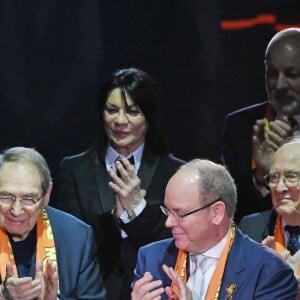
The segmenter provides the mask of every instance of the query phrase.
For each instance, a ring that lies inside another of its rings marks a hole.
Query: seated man
[[[265,212],[250,215],[243,218],[239,224],[242,231],[258,242],[263,242],[270,246],[280,253],[287,249],[289,253],[285,252],[286,259],[293,268],[297,277],[300,276],[298,268],[300,260],[300,228],[300,186],[299,182],[300,176],[300,139],[294,139],[289,142],[281,146],[274,154],[269,173],[266,179],[270,188],[273,206],[273,209]]]
[[[47,206],[52,188],[52,183],[49,169],[45,160],[38,152],[33,149],[20,147],[14,147],[3,152],[0,156],[0,284],[0,299],[8,300],[17,299],[27,300],[36,299],[42,300],[69,299],[105,299],[105,292],[96,255],[96,248],[92,228],[73,216]]]
[[[194,160],[181,167],[169,181],[166,190],[163,211],[168,217],[165,225],[171,229],[173,238],[152,243],[141,248],[139,252],[137,265],[135,271],[135,280],[132,293],[132,300],[150,299],[178,299],[182,300],[193,299],[262,299],[292,300],[296,297],[297,284],[291,268],[271,249],[262,246],[244,236],[233,223],[233,216],[235,211],[237,198],[236,189],[233,179],[224,167],[207,160]]]

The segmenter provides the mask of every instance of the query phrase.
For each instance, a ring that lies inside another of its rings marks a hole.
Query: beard
[[[300,95],[290,90],[282,92],[279,92],[274,89],[270,91],[268,89],[267,92],[269,101],[273,107],[276,112],[287,116],[293,116],[299,114],[300,114]]]

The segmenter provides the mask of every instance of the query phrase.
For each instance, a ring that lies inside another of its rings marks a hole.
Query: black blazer
[[[143,161],[139,170],[138,175],[141,180],[141,187],[147,191],[146,197],[147,205],[141,214],[132,221],[127,224],[117,224],[111,213],[115,200],[115,195],[108,185],[110,179],[104,162],[97,162],[95,151],[90,151],[65,158],[61,161],[59,197],[57,204],[59,208],[72,214],[83,220],[94,228],[98,247],[99,258],[104,280],[113,273],[124,276],[123,285],[123,295],[120,299],[129,299],[130,290],[130,286],[136,261],[137,251],[139,247],[153,241],[165,238],[170,236],[170,232],[164,225],[166,218],[160,210],[160,205],[163,204],[165,188],[169,179],[183,162],[171,156],[167,156],[153,157],[150,163]],[[120,233],[120,227],[126,231],[128,238],[122,239]]]
[[[252,144],[253,126],[256,120],[264,118],[268,102],[263,102],[232,112],[226,117],[223,135],[222,152],[222,162],[227,166],[237,185],[238,197],[237,208],[235,216],[235,219],[238,223],[243,216],[256,212],[270,209],[272,206],[269,195],[265,200],[256,189],[253,183],[251,166],[252,158]]]

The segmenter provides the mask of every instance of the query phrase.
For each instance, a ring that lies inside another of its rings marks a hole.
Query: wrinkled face
[[[212,214],[213,205],[181,219],[177,219],[172,212],[181,215],[199,208],[204,205],[201,200],[199,194],[199,176],[195,170],[189,170],[179,170],[170,180],[166,188],[164,204],[170,213],[166,221],[166,227],[170,228],[173,236],[175,240],[175,244],[178,249],[183,249],[189,252],[202,253],[212,246],[213,225]]]
[[[12,195],[16,197],[29,197],[38,199],[42,195],[41,180],[38,172],[34,166],[30,164],[11,162],[5,162],[0,171],[0,195]],[[31,207],[24,206],[19,198],[12,204],[4,204],[0,202],[0,226],[6,229],[11,235],[15,241],[24,240],[28,235],[35,225],[42,209],[48,202],[51,190],[51,186],[50,186],[47,193],[35,204]]]
[[[287,42],[284,44],[275,44],[270,50],[265,62],[265,81],[268,98],[277,113],[281,113],[288,116],[292,116],[296,114],[300,114],[300,49],[298,44]]]
[[[280,215],[286,218],[298,215],[300,219],[300,187],[299,183],[294,187],[287,187],[283,180],[281,179],[276,187],[270,187],[271,193],[273,206]],[[300,176],[300,143],[294,143],[290,144],[286,144],[275,153],[271,166],[270,171],[270,175],[277,175],[286,177],[290,175],[295,176]]]
[[[112,90],[107,99],[104,110],[104,126],[107,137],[111,146],[119,153],[125,155],[134,151],[144,143],[147,129],[147,123],[143,113],[133,102],[131,98],[127,95],[127,105],[122,101],[120,88],[116,89]]]

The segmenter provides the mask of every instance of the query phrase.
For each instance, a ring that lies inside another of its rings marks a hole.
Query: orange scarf
[[[36,259],[43,261],[43,269],[45,272],[46,268],[47,260],[50,259],[53,263],[57,265],[56,252],[54,239],[50,222],[47,213],[45,209],[43,209],[38,219],[37,224],[37,236]],[[18,276],[15,260],[12,252],[12,248],[6,230],[2,227],[0,227],[0,275],[3,282],[6,275],[6,263],[9,262],[13,265],[14,274],[17,278]]]
[[[279,253],[280,254],[287,250],[285,246],[285,235],[283,229],[281,217],[278,214],[276,220],[276,221],[274,229],[274,237],[275,241],[274,246],[275,251]],[[297,270],[297,275],[300,276],[300,265],[299,263]]]
[[[230,228],[229,237],[228,237],[220,258],[216,266],[216,268],[213,274],[209,284],[206,296],[206,300],[218,299],[219,293],[220,288],[227,260],[228,255],[230,251],[232,243],[234,239],[235,233],[235,226],[233,223]],[[185,284],[187,281],[187,273],[186,269],[187,263],[187,252],[183,250],[179,250],[175,267],[175,271],[180,277]],[[178,288],[176,284],[172,281],[171,287],[174,292],[178,295]]]

